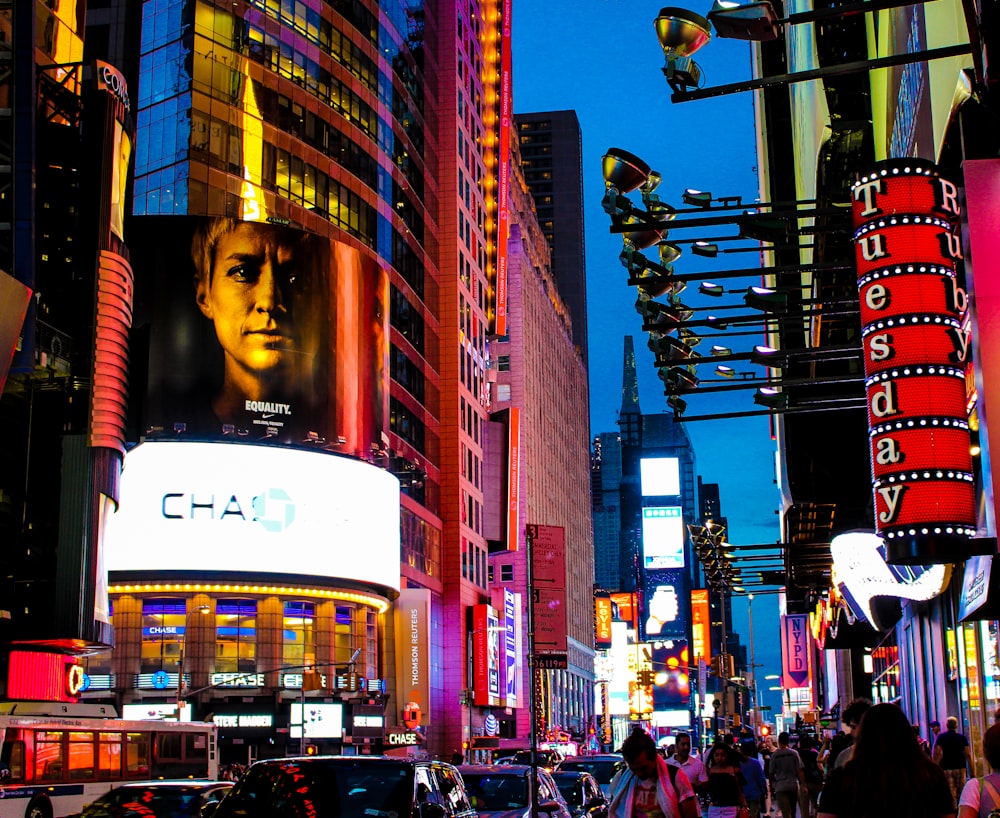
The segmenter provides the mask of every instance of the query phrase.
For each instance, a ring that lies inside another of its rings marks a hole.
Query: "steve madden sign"
[[[860,302],[876,524],[892,562],[922,563],[951,561],[934,558],[958,541],[966,541],[975,534],[976,515],[968,417],[971,334],[967,295],[959,285],[957,271],[962,255],[959,227],[961,212],[957,186],[940,176],[934,165],[914,158],[884,161],[853,186],[854,237]]]

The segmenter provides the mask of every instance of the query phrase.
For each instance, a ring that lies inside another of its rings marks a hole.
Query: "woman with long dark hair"
[[[707,818],[736,818],[739,808],[748,806],[743,791],[745,779],[740,768],[743,757],[735,748],[722,743],[717,743],[712,747],[707,768],[708,778],[707,791],[710,803]]]
[[[896,818],[954,818],[956,809],[947,781],[942,770],[921,750],[907,717],[897,705],[883,703],[873,706],[866,711],[857,729],[850,759],[843,767],[832,771],[821,793],[817,818],[882,818],[887,815]]]

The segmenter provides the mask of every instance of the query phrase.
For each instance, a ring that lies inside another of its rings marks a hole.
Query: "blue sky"
[[[645,414],[668,410],[634,303],[637,294],[626,285],[627,273],[620,264],[621,236],[610,234],[608,218],[599,205],[604,189],[600,158],[610,146],[625,149],[641,157],[664,178],[657,191],[663,200],[682,208],[681,195],[685,188],[695,188],[752,202],[757,198],[756,138],[752,95],[746,93],[673,105],[661,70],[664,60],[652,25],[661,5],[624,0],[537,0],[515,3],[513,7],[514,71],[514,111],[576,110],[583,134],[591,410],[591,434],[613,431],[621,398],[623,339],[628,333],[635,337],[641,408]],[[778,492],[774,480],[774,449],[766,416],[734,420],[690,422],[687,427],[695,447],[698,470],[704,481],[720,483],[722,510],[729,520],[730,543],[747,545],[779,540]],[[776,597],[768,594],[754,599],[755,657],[759,688],[776,711],[781,704],[777,694],[769,693],[763,675],[781,672]],[[751,77],[749,44],[728,40],[712,40],[696,56],[706,85],[714,86]],[[688,415],[754,410],[750,389],[689,399]],[[686,254],[674,264],[676,273],[697,273],[754,266],[759,255],[749,252],[707,260]],[[734,625],[747,643],[746,599],[734,600]],[[733,303],[699,297],[696,285],[684,292],[683,301],[693,307]],[[759,283],[759,279],[719,281],[731,289]],[[704,16],[711,4],[704,0],[688,7]],[[708,235],[730,235],[735,228],[710,228]],[[699,370],[699,378],[711,378],[710,366]],[[700,237],[691,229],[675,238]],[[742,340],[743,345],[761,342],[761,337]],[[700,352],[711,343],[707,332]]]

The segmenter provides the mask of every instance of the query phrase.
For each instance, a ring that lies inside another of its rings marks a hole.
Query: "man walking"
[[[691,754],[691,738],[689,734],[683,732],[676,735],[674,754],[667,758],[667,763],[683,770],[689,782],[697,794],[703,794],[707,789],[708,779],[703,762]]]
[[[800,785],[805,786],[805,774],[799,754],[790,748],[789,733],[783,732],[778,735],[778,750],[773,753],[770,760],[769,771],[771,793],[777,802],[782,818],[795,818]]]
[[[615,775],[609,786],[610,794],[609,818],[697,818],[701,815],[697,798],[683,770],[676,768],[672,769],[657,751],[655,743],[651,736],[640,728],[636,728],[623,743],[621,752],[627,766]]]
[[[942,768],[948,781],[954,800],[957,805],[966,781],[967,769],[972,766],[972,760],[970,747],[968,739],[962,734],[957,732],[958,721],[956,717],[951,716],[946,719],[946,730],[938,735],[934,748],[933,758]]]

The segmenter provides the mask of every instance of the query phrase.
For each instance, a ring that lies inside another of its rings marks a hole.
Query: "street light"
[[[184,651],[186,643],[188,628],[192,614],[197,613],[203,615],[208,613],[210,609],[208,605],[202,604],[191,610],[186,612],[183,629],[182,637],[179,641],[178,674],[176,693],[176,717],[178,722],[182,721],[182,708],[185,704],[184,699]]]

